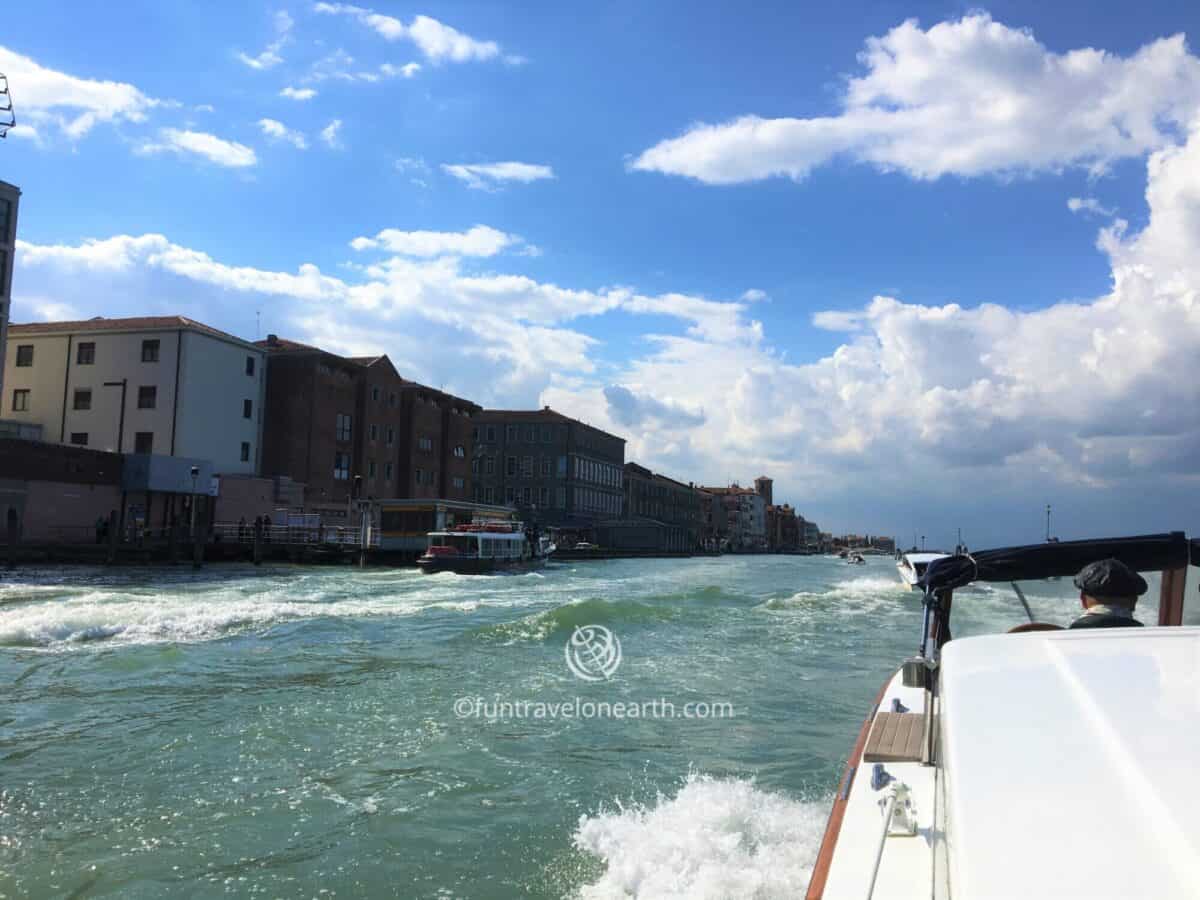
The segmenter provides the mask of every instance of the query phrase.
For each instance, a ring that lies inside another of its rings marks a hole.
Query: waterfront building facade
[[[263,403],[266,394],[264,353],[252,344],[181,315],[9,325],[0,418],[42,427],[42,440],[113,452],[193,458],[211,461],[214,473],[257,474],[262,451]]]
[[[800,521],[794,509],[788,504],[768,506],[766,511],[767,521],[767,537],[768,549],[772,552],[795,552],[801,548],[801,536]]]
[[[3,395],[7,334],[11,303],[12,285],[19,205],[21,191],[17,187],[0,180],[0,395]]]
[[[622,516],[625,440],[545,407],[540,410],[484,410],[475,420],[475,451],[471,462],[476,486],[475,502],[517,507],[523,518],[546,526],[587,530],[601,521]]]
[[[466,501],[471,498],[472,427],[480,406],[401,377],[387,356],[349,358],[313,346],[270,335],[258,344],[267,354],[268,378],[263,473],[272,476],[288,476],[306,485],[305,508],[333,520],[346,517],[352,500],[435,498]]]
[[[726,547],[735,552],[763,552],[767,550],[766,506],[764,496],[756,490],[742,487],[735,483],[728,487],[703,487],[702,490],[714,496],[724,507],[726,526],[723,542]]]
[[[640,549],[675,552],[690,552],[700,547],[702,523],[701,494],[692,484],[686,484],[654,472],[636,463],[630,462],[624,465],[624,494],[623,519],[632,522],[651,522],[657,527],[645,533],[649,540],[648,546],[630,549]]]

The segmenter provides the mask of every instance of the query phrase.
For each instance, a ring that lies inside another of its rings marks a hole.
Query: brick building
[[[361,498],[440,498],[466,500],[471,496],[472,427],[480,406],[401,377],[387,356],[355,358],[344,357],[307,345],[270,335],[258,344],[267,352],[268,373],[263,462],[263,475],[289,477],[306,484],[306,508],[335,520],[345,515],[356,478],[361,478]]]
[[[624,496],[623,517],[628,520],[650,520],[661,525],[660,546],[644,548],[673,551],[693,551],[700,545],[702,525],[701,495],[694,485],[680,482],[650,470],[636,463],[631,462],[624,465]]]
[[[605,519],[621,517],[623,505],[624,440],[546,407],[541,410],[525,411],[485,410],[475,418],[475,451],[471,465],[477,487],[473,498],[478,502],[516,506],[523,516],[544,526],[586,529]]]
[[[792,552],[800,549],[802,544],[801,520],[789,504],[767,506],[767,537],[768,549],[772,552]]]

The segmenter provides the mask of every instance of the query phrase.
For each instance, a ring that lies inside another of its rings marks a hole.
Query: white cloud
[[[374,238],[360,237],[354,239],[350,245],[354,250],[380,249],[405,256],[428,258],[445,255],[456,255],[476,257],[491,257],[510,247],[522,243],[520,238],[484,225],[477,225],[464,232],[402,231],[393,228],[380,231]]]
[[[1111,217],[1116,213],[1115,209],[1109,208],[1104,206],[1094,197],[1081,198],[1077,197],[1070,197],[1067,202],[1068,209],[1073,212],[1080,213],[1089,213],[1105,217]]]
[[[350,4],[318,2],[314,7],[315,12],[352,17],[390,42],[405,39],[412,41],[432,63],[492,60],[500,55],[500,47],[496,42],[477,40],[431,17],[418,14],[407,26],[399,19]]]
[[[307,141],[303,134],[289,128],[279,121],[267,118],[258,120],[258,125],[263,134],[272,139],[285,141],[302,150],[308,147]]]
[[[285,11],[280,11],[274,15],[273,24],[277,38],[266,46],[259,54],[252,56],[244,52],[239,51],[236,56],[242,63],[255,70],[264,70],[272,68],[284,61],[280,53],[283,47],[290,39],[290,34],[294,26],[294,19]]]
[[[442,164],[441,167],[444,172],[466,183],[468,187],[475,189],[493,190],[507,182],[529,183],[534,181],[555,178],[554,172],[550,166],[509,161],[481,164]]]
[[[218,165],[233,168],[251,167],[257,164],[257,157],[253,149],[240,143],[223,139],[209,133],[171,128],[159,129],[157,141],[147,141],[138,146],[137,152],[144,154],[153,154],[165,152],[196,155]]]
[[[298,101],[307,101],[317,96],[317,90],[310,88],[296,88],[291,86],[287,86],[280,91],[281,97]]]
[[[379,68],[381,74],[387,77],[413,78],[422,68],[420,64],[415,62],[410,62],[403,65],[398,66],[388,63],[381,64]]]
[[[764,118],[749,114],[722,124],[699,124],[644,151],[629,164],[631,169],[681,175],[710,184],[733,184],[782,175],[797,180],[839,156],[924,180],[948,175],[1019,174],[1080,166],[1098,174],[1116,160],[1139,156],[1165,145],[1200,111],[1200,61],[1189,53],[1183,35],[1156,40],[1127,58],[1088,48],[1060,54],[1047,50],[1029,32],[1008,27],[979,12],[923,30],[911,20],[869,41],[860,57],[866,73],[847,79],[838,115],[807,118]]]
[[[342,125],[341,119],[334,119],[324,128],[320,132],[320,137],[329,148],[339,149],[343,146],[339,137]]]
[[[144,122],[149,111],[164,102],[150,97],[133,85],[122,82],[81,78],[48,68],[26,57],[0,45],[0,71],[6,74],[23,123],[39,136],[45,137],[45,126],[53,126],[71,139],[81,138],[98,123]],[[33,137],[29,130],[14,130],[16,136]]]
[[[745,302],[750,303],[760,302],[769,299],[767,293],[761,289],[751,288],[743,292],[739,299]]]

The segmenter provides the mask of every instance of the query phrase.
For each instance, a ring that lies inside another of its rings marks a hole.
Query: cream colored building
[[[265,397],[265,352],[255,345],[182,316],[166,316],[9,325],[0,418],[42,425],[44,440],[124,453],[146,453],[210,460],[215,473],[257,474],[261,456],[263,406]]]

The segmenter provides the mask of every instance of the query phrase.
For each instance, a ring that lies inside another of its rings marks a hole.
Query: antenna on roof
[[[261,310],[256,310],[256,326],[255,337],[256,341],[260,339],[261,317]]]
[[[16,125],[16,121],[7,77],[0,72],[0,139],[6,138],[9,129]]]

